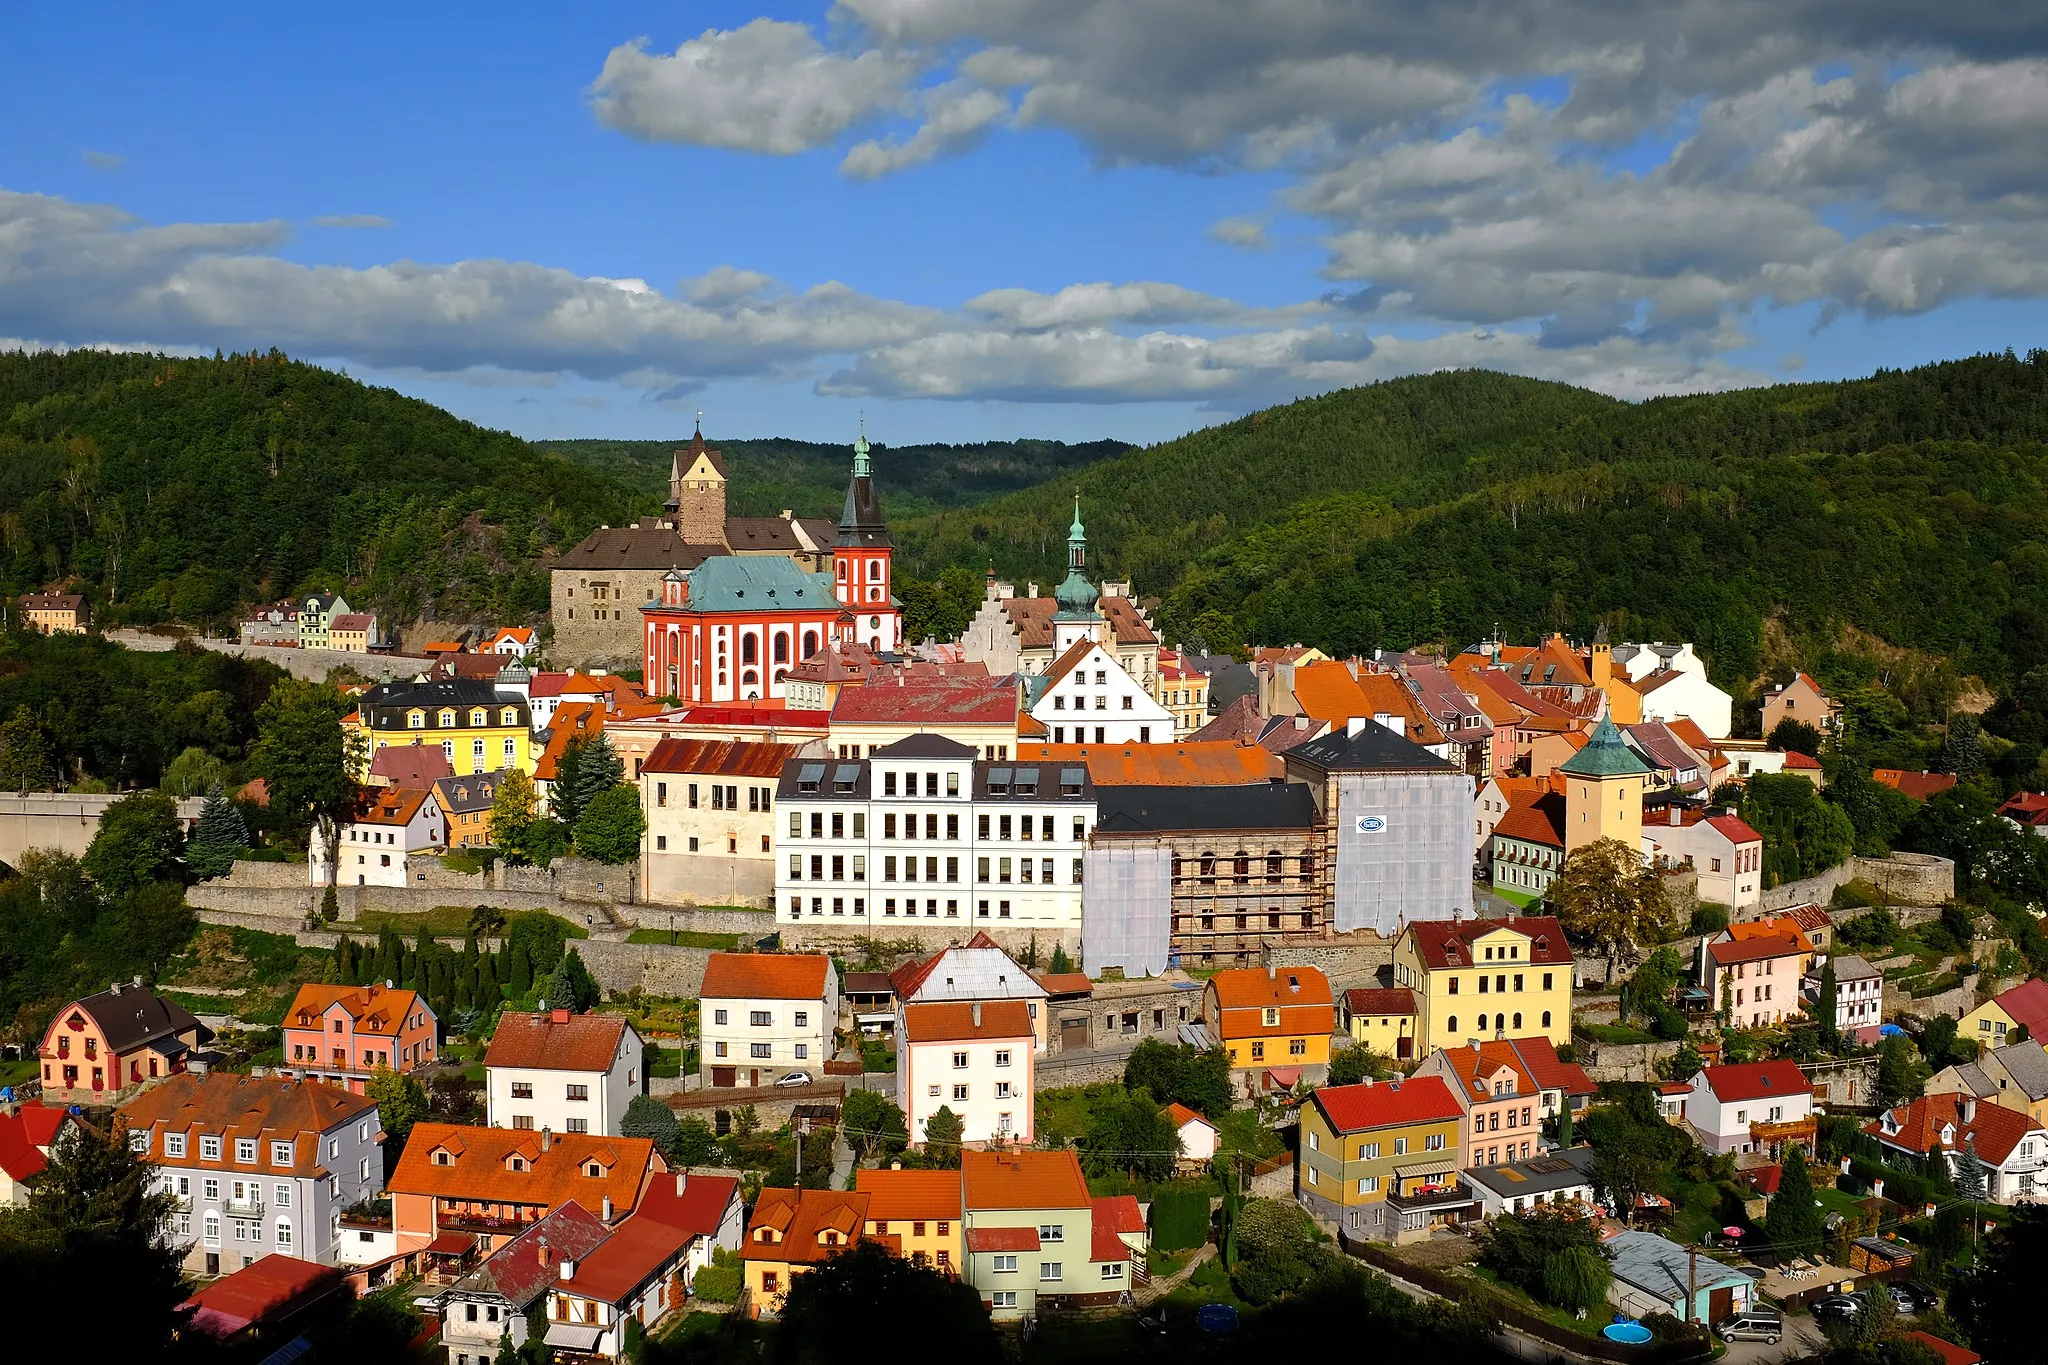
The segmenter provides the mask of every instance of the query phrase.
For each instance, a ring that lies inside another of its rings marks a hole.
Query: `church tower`
[[[1059,658],[1077,641],[1099,639],[1102,621],[1097,609],[1099,593],[1086,576],[1086,541],[1077,494],[1069,537],[1069,574],[1054,592],[1057,607],[1053,616],[1054,658]]]
[[[727,475],[721,451],[706,444],[701,431],[701,412],[691,445],[673,452],[670,495],[664,510],[681,541],[689,545],[726,548],[727,494]]]
[[[893,544],[883,516],[863,426],[853,447],[853,465],[832,558],[837,600],[854,615],[854,639],[879,653],[894,653],[901,644],[901,612],[893,596],[892,569]]]
[[[1612,719],[1602,716],[1585,747],[1558,768],[1558,774],[1566,783],[1566,820],[1565,845],[1567,856],[1584,846],[1604,838],[1617,839],[1639,855],[1642,841],[1642,801],[1650,768],[1626,745]]]

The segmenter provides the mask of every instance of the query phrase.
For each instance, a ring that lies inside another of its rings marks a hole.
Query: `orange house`
[[[435,1060],[438,1043],[438,1023],[432,1008],[413,990],[309,983],[302,986],[285,1014],[282,1029],[283,1064],[278,1069],[278,1075],[322,1080],[362,1094],[369,1075],[380,1067],[407,1073]]]
[[[117,1103],[128,1092],[183,1072],[190,1054],[214,1036],[186,1010],[143,986],[138,976],[131,985],[116,983],[106,991],[79,999],[56,1013],[40,1047],[43,1099],[53,1105]]]
[[[386,1188],[392,1199],[397,1251],[402,1253],[423,1248],[444,1232],[476,1233],[486,1255],[569,1201],[574,1201],[612,1227],[632,1213],[652,1177],[669,1169],[649,1139],[428,1123],[418,1123]]]

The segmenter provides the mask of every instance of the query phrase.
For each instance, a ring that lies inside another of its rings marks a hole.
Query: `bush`
[[[1239,1258],[1231,1271],[1232,1288],[1246,1303],[1268,1304],[1308,1285],[1319,1274],[1337,1262],[1337,1256],[1305,1210],[1290,1202],[1270,1199],[1246,1200],[1234,1230]]]
[[[1873,909],[1851,919],[1837,928],[1837,940],[1842,945],[1859,948],[1872,948],[1889,947],[1895,944],[1903,931],[1894,915],[1887,909]]]
[[[1687,931],[1694,936],[1701,936],[1726,930],[1729,920],[1729,908],[1723,905],[1712,903],[1701,903],[1693,909]]]
[[[696,1297],[715,1303],[730,1304],[738,1301],[744,1284],[744,1270],[743,1263],[737,1253],[720,1247],[713,1250],[711,1262],[698,1270],[692,1281],[691,1290]]]
[[[1154,1248],[1163,1251],[1174,1251],[1198,1247],[1206,1243],[1210,1221],[1210,1192],[1208,1186],[1177,1183],[1164,1186],[1155,1192],[1151,1207],[1151,1235]]]

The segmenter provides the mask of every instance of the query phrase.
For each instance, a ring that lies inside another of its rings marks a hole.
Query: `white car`
[[[773,1083],[775,1088],[785,1088],[810,1085],[812,1081],[811,1075],[804,1071],[795,1071],[787,1074],[779,1078]]]

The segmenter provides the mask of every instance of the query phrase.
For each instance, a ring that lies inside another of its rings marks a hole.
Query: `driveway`
[[[1772,1365],[1806,1356],[1820,1349],[1826,1344],[1824,1336],[1809,1313],[1785,1316],[1785,1337],[1775,1346],[1759,1342],[1744,1342],[1730,1343],[1722,1365]]]

